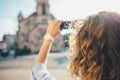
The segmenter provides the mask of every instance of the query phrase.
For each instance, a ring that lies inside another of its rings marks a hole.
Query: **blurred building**
[[[6,34],[3,36],[3,42],[7,44],[6,45],[8,50],[11,49],[15,49],[17,46],[17,39],[16,35]]]
[[[22,13],[19,13],[18,18],[18,25],[17,40],[18,38],[17,42],[18,48],[23,49],[21,48],[26,48],[26,47],[30,49],[31,49],[32,52],[35,53],[33,52],[38,52],[42,44],[44,35],[46,31],[48,24],[48,22],[56,18],[51,14],[50,15],[49,8],[48,0],[36,0],[37,2],[36,12],[32,13],[29,17],[25,18],[23,17]],[[54,42],[52,46],[51,51],[56,52],[56,51],[60,51],[63,46],[63,37],[60,35],[59,35]]]
[[[6,42],[0,41],[0,50],[7,49],[7,45]]]
[[[8,50],[7,51],[7,46],[6,42],[0,41],[0,57],[4,55]]]
[[[5,57],[9,55],[10,56],[14,56],[15,54],[15,50],[17,46],[17,39],[16,35],[6,34],[3,36],[3,40],[1,41],[0,42],[0,56],[1,56]]]

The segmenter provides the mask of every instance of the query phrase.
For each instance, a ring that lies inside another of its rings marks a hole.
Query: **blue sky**
[[[18,12],[22,12],[24,15],[24,17],[26,17],[30,15],[31,13],[35,11],[35,7],[36,5],[35,0],[0,0],[0,40],[2,40],[2,36],[5,34],[15,34],[18,28],[17,27],[18,23],[17,25],[17,15],[20,13]]]
[[[50,12],[57,18],[55,19],[66,20],[73,20],[83,18],[89,15],[90,14],[95,13],[97,12],[106,10],[107,11],[114,11],[119,12],[120,10],[120,1],[118,0],[49,0],[50,10]],[[21,11],[24,16],[25,17],[26,17],[33,13],[36,9],[36,0],[0,0],[0,40],[2,40],[2,36],[5,34],[15,34],[17,30],[17,24],[18,26],[17,20],[17,16]]]

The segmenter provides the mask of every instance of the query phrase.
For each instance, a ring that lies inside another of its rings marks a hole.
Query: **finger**
[[[50,24],[55,22],[55,20],[51,20],[53,21],[47,22]]]
[[[54,26],[52,27],[56,26],[57,22],[54,20],[50,22],[50,26]]]
[[[57,23],[55,29],[59,31],[62,31],[60,29],[61,23],[62,25],[62,21],[57,21]]]

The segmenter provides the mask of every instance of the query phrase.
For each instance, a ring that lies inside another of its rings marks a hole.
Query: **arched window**
[[[43,15],[46,14],[45,8],[45,4],[42,4],[42,13]]]

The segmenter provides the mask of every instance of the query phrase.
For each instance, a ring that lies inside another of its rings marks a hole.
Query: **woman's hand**
[[[36,59],[36,64],[42,63],[47,64],[48,54],[50,50],[52,42],[53,41],[48,40],[44,40],[40,50],[37,58]],[[50,24],[48,26],[48,28],[46,34],[49,34],[54,38],[59,34],[61,30],[60,31],[60,26],[62,22],[63,21],[54,21],[50,22]]]
[[[62,23],[62,21],[51,21],[48,26],[47,32],[45,33],[49,34],[54,38],[59,34],[61,30],[60,31],[60,26]]]

